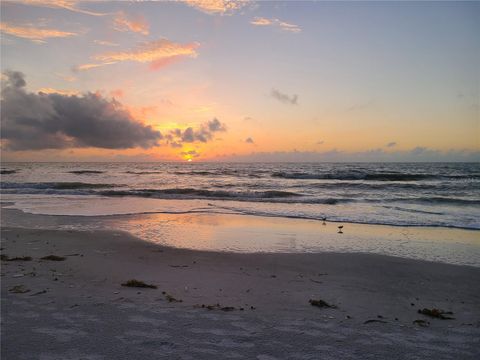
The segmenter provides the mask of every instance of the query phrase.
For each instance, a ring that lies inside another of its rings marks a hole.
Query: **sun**
[[[192,162],[192,159],[190,158],[186,160],[188,161],[186,162]]]

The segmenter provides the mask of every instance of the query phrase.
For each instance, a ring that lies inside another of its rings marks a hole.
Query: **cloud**
[[[4,74],[7,78],[1,93],[1,137],[4,148],[8,150],[26,150],[92,147],[111,149],[124,149],[138,147],[147,148],[158,145],[158,141],[163,138],[161,133],[136,121],[117,100],[108,100],[96,94],[88,93],[78,96],[71,96],[54,93],[30,93],[25,90],[26,84],[23,73],[8,71]]]
[[[254,144],[254,140],[250,137],[249,136],[246,140],[245,138],[245,143],[252,144]]]
[[[386,143],[386,147],[394,147],[398,144],[395,142],[391,142],[387,144]]]
[[[125,94],[123,90],[121,89],[115,89],[110,91],[110,95],[115,98],[120,98],[124,97]]]
[[[115,30],[123,32],[128,31],[139,33],[145,35],[149,35],[149,25],[146,20],[146,19],[141,16],[137,16],[137,17],[133,19],[129,19],[125,13],[121,10],[115,17],[113,21],[113,26]]]
[[[256,17],[250,22],[252,25],[259,26],[270,26],[278,28],[283,31],[285,31],[295,33],[299,33],[301,32],[301,28],[297,25],[281,21],[281,20],[274,18],[268,19],[270,18]]]
[[[192,150],[188,151],[182,152],[180,153],[182,156],[191,157],[198,157],[200,156],[200,152],[199,154],[196,150]]]
[[[320,145],[324,144],[324,142],[325,141],[321,140],[319,141],[315,144]]]
[[[104,63],[96,63],[98,64],[93,63],[89,63],[76,66],[71,69],[74,71],[82,71],[89,70],[95,68],[113,64],[117,63],[115,62],[108,62]]]
[[[186,44],[181,44],[170,41],[166,39],[161,39],[155,41],[144,43],[140,46],[138,48],[127,51],[110,52],[103,54],[94,56],[94,60],[99,61],[99,63],[91,63],[80,65],[75,68],[77,70],[88,70],[92,68],[113,64],[120,62],[131,62],[150,63],[152,69],[157,69],[184,58],[188,57],[193,58],[197,57],[198,54],[196,50],[201,44],[195,42]]]
[[[205,13],[212,15],[230,15],[246,6],[251,1],[247,0],[178,0]]]
[[[298,95],[294,94],[295,95],[290,96],[275,89],[272,89],[271,92],[271,96],[276,99],[285,104],[297,105]]]
[[[115,47],[120,45],[119,44],[107,41],[99,40],[94,40],[94,43],[99,45]]]
[[[77,95],[81,95],[80,94],[78,91],[72,90],[61,90],[48,87],[43,87],[39,89],[38,88],[38,93],[49,94],[57,94],[69,96]]]
[[[95,12],[81,9],[76,6],[79,2],[75,0],[17,0],[9,3],[17,4],[30,5],[34,6],[51,8],[64,9],[74,12],[94,16],[104,16],[109,14]],[[85,1],[83,1],[83,4],[88,3]]]
[[[188,143],[201,142],[205,143],[213,140],[215,133],[220,132],[226,132],[226,125],[221,123],[218,119],[214,118],[213,120],[206,122],[202,124],[197,128],[189,127],[183,130],[178,128],[170,131],[166,137],[170,146],[175,147],[179,147],[183,146],[183,143]]]
[[[36,42],[43,42],[49,38],[64,38],[68,37],[77,36],[79,33],[69,32],[63,31],[55,29],[49,29],[36,27],[32,25],[18,26],[7,23],[0,23],[0,31],[6,34],[21,38],[27,39]]]
[[[244,155],[235,155],[225,156],[218,160],[225,161],[252,162],[450,162],[476,162],[480,161],[480,151],[476,150],[462,150],[454,149],[446,151],[421,147],[417,147],[409,150],[388,152],[382,149],[373,149],[357,152],[347,152],[334,149],[325,152],[305,151],[296,151],[254,152]]]

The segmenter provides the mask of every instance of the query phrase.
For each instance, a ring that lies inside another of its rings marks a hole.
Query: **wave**
[[[176,175],[199,176],[223,176],[244,177],[257,178],[261,178],[265,171],[256,171],[254,172],[250,171],[234,170],[223,169],[219,170],[215,170],[209,171],[203,170],[181,171],[176,171],[172,173]]]
[[[126,171],[127,174],[143,175],[154,174],[160,174],[164,172],[158,171],[137,171],[139,172],[133,171]]]
[[[292,179],[319,180],[363,180],[386,181],[416,181],[436,178],[437,176],[429,174],[413,174],[391,173],[366,173],[356,172],[334,173],[316,173],[294,172],[275,172],[270,175],[276,178]]]
[[[44,190],[48,189],[59,190],[87,189],[93,189],[110,188],[122,186],[117,184],[100,184],[94,183],[72,182],[52,182],[30,183],[22,183],[2,182],[0,185],[0,189],[31,189]]]
[[[171,188],[167,189],[150,189],[128,190],[113,190],[101,191],[99,195],[108,196],[134,196],[158,198],[174,198],[207,199],[227,199],[246,200],[246,201],[258,199],[272,199],[298,197],[305,196],[302,194],[284,191],[268,191],[246,192],[235,192],[216,190],[211,190],[188,188]]]
[[[12,174],[17,173],[17,170],[5,169],[1,169],[0,172],[0,174],[4,175],[8,174]]]
[[[68,173],[77,174],[77,175],[86,174],[99,174],[104,173],[104,171],[92,170],[75,170],[71,171],[68,171]]]
[[[358,190],[391,190],[395,189],[404,190],[421,190],[442,189],[444,188],[443,184],[405,183],[375,183],[353,182],[341,181],[343,182],[317,183],[312,183],[307,185],[303,184],[299,185],[299,187],[304,187],[318,189],[331,189],[333,190],[346,188],[350,188]],[[456,189],[459,187],[458,184],[454,184]],[[469,186],[471,185],[466,184],[465,187]],[[453,186],[450,183],[449,186]]]
[[[409,202],[429,204],[433,204],[454,205],[462,205],[460,206],[469,205],[480,205],[480,200],[478,199],[463,199],[457,198],[437,197],[430,197],[426,198],[422,198],[408,199]]]

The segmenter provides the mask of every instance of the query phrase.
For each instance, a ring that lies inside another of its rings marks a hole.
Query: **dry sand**
[[[377,255],[325,253],[319,254],[239,254],[204,252],[161,247],[135,238],[124,232],[90,231],[85,232],[3,228],[2,233],[2,254],[9,257],[31,256],[31,261],[1,261],[2,359],[345,359],[478,359],[480,355],[480,268],[429,262]],[[453,312],[454,320],[442,320],[418,314],[417,309],[437,308]],[[156,285],[158,289],[141,289],[120,286],[130,278]],[[338,308],[320,308],[309,305],[309,299],[322,299]],[[65,261],[39,260],[46,255],[65,256]],[[412,323],[417,319],[429,322],[426,327]],[[168,294],[181,302],[168,302]],[[11,289],[29,292],[18,293]]]

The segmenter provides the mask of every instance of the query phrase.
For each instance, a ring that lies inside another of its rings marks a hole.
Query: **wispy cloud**
[[[125,51],[111,52],[94,56],[93,59],[100,62],[80,65],[75,68],[77,70],[88,70],[93,68],[112,64],[120,62],[131,62],[150,63],[151,69],[157,69],[187,57],[194,58],[198,55],[196,50],[201,44],[194,42],[195,43],[182,44],[173,42],[165,39],[145,43],[135,49]]]
[[[76,66],[72,69],[75,71],[82,71],[89,70],[95,68],[113,64],[117,63],[115,62],[106,62],[104,63],[89,63]]]
[[[283,93],[276,89],[272,89],[271,92],[271,96],[275,99],[285,104],[296,105],[298,100],[298,95],[295,94],[290,96],[290,95]]]
[[[68,37],[77,36],[78,33],[63,31],[56,29],[50,29],[37,27],[33,25],[28,25],[20,26],[14,25],[7,23],[0,23],[0,32],[17,37],[27,39],[36,42],[43,42],[49,38],[64,38]]]
[[[398,144],[395,142],[391,142],[387,144],[386,143],[386,147],[394,147]]]
[[[130,18],[122,11],[115,15],[113,22],[113,26],[115,30],[124,32],[126,31],[130,31],[138,33],[145,35],[149,35],[149,25],[146,20],[146,19],[141,16],[137,16],[134,18]]]
[[[255,143],[253,139],[251,137],[247,137],[249,138],[245,139],[245,143],[252,144],[254,144]]]
[[[99,40],[94,40],[94,43],[100,45],[105,46],[109,46],[114,47],[119,46],[119,44],[107,41]]]
[[[109,14],[104,13],[100,13],[82,9],[77,7],[80,1],[72,0],[17,0],[15,1],[8,1],[7,3],[30,5],[34,6],[51,8],[64,9],[69,10],[73,12],[80,13],[93,16],[104,16]],[[81,2],[84,4],[89,3],[86,1]]]
[[[183,2],[205,13],[215,15],[229,15],[241,9],[252,1],[246,0],[177,0]]]
[[[58,94],[66,96],[71,96],[78,95],[81,93],[75,90],[64,90],[47,87],[43,87],[39,89],[38,88],[38,93],[49,94]]]
[[[293,33],[297,33],[301,32],[301,28],[297,25],[285,22],[280,20],[276,18],[273,18],[255,17],[251,22],[252,25],[259,26],[270,26],[278,28],[283,31],[291,32]]]

